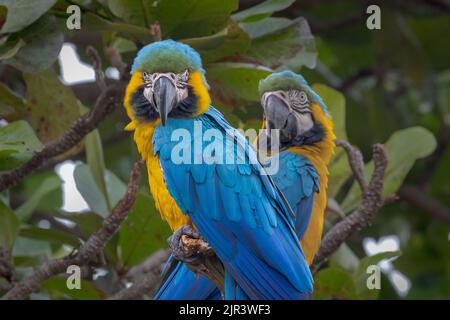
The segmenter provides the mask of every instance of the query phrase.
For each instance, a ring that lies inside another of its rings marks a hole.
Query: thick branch
[[[110,215],[104,220],[101,228],[96,232],[75,252],[65,257],[47,262],[35,270],[29,277],[18,283],[6,294],[4,298],[13,300],[26,299],[30,293],[35,292],[40,288],[43,282],[52,276],[66,271],[69,265],[76,265],[80,266],[90,264],[104,248],[107,243],[116,232],[131,210],[137,194],[139,185],[139,178],[143,163],[142,161],[137,161],[133,168],[125,195],[123,197],[112,210]]]
[[[132,278],[133,285],[118,292],[109,299],[114,300],[128,300],[141,299],[145,296],[152,296],[157,288],[158,288],[161,280],[160,274],[165,263],[169,256],[169,250],[159,250],[139,265],[132,268],[126,273],[126,278]]]
[[[387,160],[383,146],[376,143],[373,147],[373,152],[374,170],[370,181],[367,186],[366,190],[362,192],[362,196],[360,206],[352,213],[332,227],[322,240],[320,248],[311,266],[312,272],[316,272],[319,268],[340,246],[344,242],[355,232],[360,230],[370,225],[373,220],[375,215],[384,204],[385,202],[382,196],[383,188],[383,180],[387,165]],[[347,154],[349,158],[349,162],[355,176],[359,174],[358,172],[362,159],[354,158],[355,154],[346,148]],[[368,184],[364,181],[361,185]]]
[[[71,128],[62,136],[56,140],[44,146],[42,150],[35,153],[30,160],[13,170],[0,176],[0,192],[15,185],[25,177],[44,165],[51,159],[56,156],[66,152],[76,145],[90,132],[96,128],[105,117],[113,111],[117,105],[120,105],[123,99],[123,87],[119,84],[107,87],[99,96],[93,109],[79,118]]]

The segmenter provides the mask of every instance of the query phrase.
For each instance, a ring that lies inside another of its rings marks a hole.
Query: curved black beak
[[[175,86],[169,78],[162,76],[155,82],[153,91],[154,99],[158,113],[159,113],[162,125],[165,125],[168,115],[171,111],[177,104],[177,92]]]
[[[290,112],[289,108],[284,101],[274,94],[272,94],[267,97],[264,107],[266,118],[266,126],[268,130],[275,129],[279,129],[281,130],[285,128]]]

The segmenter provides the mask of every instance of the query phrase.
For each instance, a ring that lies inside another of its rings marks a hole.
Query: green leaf
[[[148,196],[143,194],[139,194],[133,209],[121,227],[119,235],[119,243],[121,250],[123,263],[127,266],[132,266],[142,261],[152,253],[161,248],[166,246],[166,240],[171,234],[166,222],[162,220],[154,205],[154,201]]]
[[[264,35],[253,40],[249,50],[248,54],[256,59],[261,64],[273,69],[290,69],[297,72],[303,66],[310,68],[314,68],[316,63],[317,55],[317,51],[315,45],[315,41],[306,19],[301,17],[294,20],[286,27],[269,32],[265,32]],[[262,22],[260,22],[263,29]]]
[[[49,142],[60,137],[70,128],[80,115],[79,105],[77,100],[72,91],[67,87],[62,84],[53,70],[49,69],[40,73],[24,73],[24,78],[27,85],[27,112],[26,117],[42,142]],[[71,151],[79,149],[79,146]]]
[[[13,251],[13,257],[19,257],[17,256],[24,257],[22,256],[28,257],[45,256],[50,257],[52,253],[49,242],[38,240],[30,239],[18,236],[14,244]]]
[[[267,0],[263,2],[256,5],[252,7],[241,11],[231,16],[237,21],[242,21],[254,19],[260,17],[265,17],[266,15],[270,15],[275,12],[283,10],[287,8],[293,4],[296,0]]]
[[[216,63],[209,66],[207,70],[208,76],[208,80],[211,86],[211,91],[213,96],[213,100],[228,106],[239,106],[242,100],[247,101],[260,102],[258,87],[259,81],[269,75],[271,71],[263,67],[259,67],[252,64],[238,63]]]
[[[7,86],[0,82],[0,118],[3,118],[9,121],[14,120],[18,118],[20,114],[24,110],[25,106],[23,99],[11,91]]]
[[[110,211],[108,208],[109,206],[104,195],[100,190],[92,174],[90,167],[84,163],[76,167],[74,171],[74,177],[77,188],[92,211],[93,211],[103,217],[109,216]],[[105,174],[106,192],[111,202],[111,207],[114,207],[123,195],[126,189],[125,184],[114,174],[106,169]]]
[[[59,208],[63,205],[63,191],[61,187],[61,180],[55,170],[51,169],[39,172],[27,177],[27,179],[23,180],[20,184],[17,191],[20,190],[20,194],[24,201],[35,198],[34,193],[40,193],[40,188],[44,187],[45,190],[39,196],[39,200],[33,210],[41,211],[47,213]],[[59,184],[59,187],[54,187],[56,184]]]
[[[9,170],[30,159],[34,151],[39,151],[42,147],[41,143],[30,126],[26,121],[21,120],[10,123],[4,127],[0,127],[0,170]]]
[[[96,183],[89,166],[85,164],[81,164],[76,167],[74,171],[74,179],[78,190],[83,197],[86,202],[91,210],[103,217],[107,217],[109,214],[108,206],[105,198],[103,194]]]
[[[254,22],[250,23],[240,23],[240,25],[245,32],[252,38],[250,39],[256,39],[266,35],[275,33],[292,25],[292,20],[286,18],[274,17],[268,17],[268,18]]]
[[[85,144],[87,163],[88,164],[95,182],[96,182],[97,186],[104,196],[108,211],[111,211],[111,205],[109,199],[105,182],[105,172],[106,170],[104,161],[103,150],[100,136],[98,128],[87,135],[85,140]]]
[[[140,0],[108,0],[108,4],[109,8],[113,14],[122,19],[126,22],[128,22],[134,25],[146,26],[145,8],[144,1]]]
[[[0,202],[0,248],[10,250],[13,246],[18,233],[20,227],[20,223],[15,214],[13,210],[12,210],[1,201]]]
[[[155,13],[153,18],[160,22],[163,38],[169,38],[178,39],[195,37],[212,35],[225,28],[229,20],[230,13],[238,8],[238,0],[217,1],[215,0],[192,0],[188,1],[182,0],[161,0],[154,3],[153,10]]]
[[[125,38],[147,44],[148,43],[153,42],[153,38],[150,33],[148,29],[143,27],[125,23],[115,22],[111,22],[107,20],[89,12],[83,13],[83,26],[88,30],[95,32],[101,32],[105,31],[116,32]]]
[[[53,243],[59,245],[65,244],[73,247],[78,248],[80,244],[77,238],[70,234],[56,229],[44,229],[36,227],[25,227],[20,230],[20,236],[25,238],[44,241]]]
[[[314,84],[312,87],[315,92],[321,97],[327,106],[333,121],[335,134],[338,140],[348,140],[346,130],[346,101],[344,95],[338,91],[322,84]],[[339,190],[349,177],[351,173],[351,170],[348,164],[347,158],[344,150],[339,147],[335,149],[335,153],[328,167],[330,173],[329,178],[328,197],[335,198]]]
[[[42,198],[52,192],[56,190],[61,188],[62,183],[59,177],[55,176],[50,176],[43,181],[41,185],[37,188],[30,198],[18,208],[16,210],[17,215],[21,221],[27,221],[31,216],[33,212],[39,204]]]
[[[5,62],[25,72],[37,72],[49,68],[56,60],[61,49],[64,38],[62,33],[57,24],[54,16],[44,15],[32,25],[12,36],[12,41],[20,41],[16,39],[22,39],[25,43],[11,59],[5,60]]]
[[[341,268],[335,267],[331,267],[319,271],[315,276],[314,291],[311,298],[321,300],[326,299],[356,299],[357,297],[353,280],[350,273]]]
[[[385,150],[388,161],[388,165],[384,180],[383,195],[386,196],[396,192],[402,184],[408,173],[412,168],[416,160],[423,158],[431,154],[436,147],[436,140],[432,133],[422,127],[413,127],[397,131],[389,138],[385,145]],[[359,187],[355,182],[341,205],[344,211],[348,212],[354,209],[358,204],[361,192]],[[365,165],[365,177],[369,180],[373,170],[373,160]]]
[[[69,290],[67,284],[67,279],[63,277],[58,276],[54,276],[46,280],[42,285],[43,289],[50,292],[52,299],[60,299],[65,297],[69,297],[74,299],[83,300],[99,300],[105,298],[106,294],[97,288],[92,282],[85,280],[81,280],[80,287],[81,285],[81,289],[77,289]]]
[[[334,266],[342,268],[348,271],[355,271],[358,267],[360,263],[359,259],[346,243],[343,243],[339,248],[333,255],[330,260],[330,266],[332,267]]]
[[[51,8],[56,2],[56,0],[35,0],[31,1],[27,0],[0,0],[0,5],[6,6],[8,9],[6,22],[1,29],[1,33],[7,33],[16,32],[22,29],[31,24],[35,21]]]
[[[7,14],[8,10],[6,6],[2,5],[0,5],[0,30],[1,30],[6,21]],[[0,41],[1,43],[1,39]]]
[[[8,41],[3,45],[0,48],[0,60],[9,59],[13,57],[19,50],[21,48],[25,45],[25,43],[22,38],[17,39],[17,38],[12,41]]]
[[[367,287],[367,279],[369,275],[367,273],[367,268],[372,265],[376,265],[383,260],[398,257],[401,255],[401,251],[395,251],[391,252],[384,252],[380,253],[370,256],[365,257],[361,259],[358,268],[355,272],[353,278],[355,283],[356,291],[359,297],[365,299],[376,299],[378,296],[380,290],[369,290]]]
[[[235,23],[232,22],[223,30],[213,35],[182,40],[181,41],[191,46],[201,54],[203,62],[206,63],[216,61],[225,57],[233,56],[237,56],[246,52],[250,44],[250,40],[248,35]]]

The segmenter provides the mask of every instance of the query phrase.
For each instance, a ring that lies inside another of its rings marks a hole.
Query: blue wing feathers
[[[280,189],[287,201],[295,212],[294,222],[297,235],[301,240],[309,223],[312,212],[314,200],[314,193],[319,192],[319,177],[316,170],[309,160],[301,155],[290,152],[282,152],[280,155],[280,161],[281,165],[278,172],[272,176],[273,180]]]
[[[213,283],[203,276],[198,277],[182,263],[173,259],[171,255],[163,271],[163,274],[170,272],[161,287],[155,295],[153,299],[160,300],[183,300],[187,299],[194,300],[217,300],[222,298],[219,290]]]

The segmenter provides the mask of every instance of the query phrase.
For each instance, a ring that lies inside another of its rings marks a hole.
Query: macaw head
[[[260,81],[259,87],[261,99],[261,103],[264,110],[264,125],[266,129],[279,129],[280,142],[280,148],[285,149],[291,147],[314,146],[327,139],[333,141],[335,137],[332,130],[332,122],[326,106],[320,96],[316,94],[301,75],[288,71],[273,73],[264,79]]]
[[[200,55],[192,48],[185,44],[171,40],[165,40],[152,43],[142,48],[138,53],[134,61],[131,72],[132,76],[127,87],[124,104],[131,121],[125,130],[133,130],[143,124],[155,126],[159,124],[164,125],[169,118],[186,118],[193,117],[204,112],[208,109],[210,101],[207,83],[204,76],[205,72],[202,66]]]

